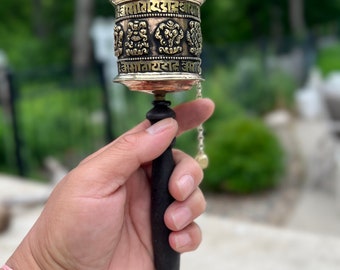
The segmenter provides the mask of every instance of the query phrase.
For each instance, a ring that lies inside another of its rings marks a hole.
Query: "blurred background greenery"
[[[204,95],[216,101],[216,112],[210,121],[206,123],[207,151],[211,159],[211,165],[207,172],[203,186],[206,190],[241,193],[251,193],[275,187],[284,173],[285,156],[282,147],[273,132],[263,123],[263,117],[272,111],[284,109],[294,113],[294,92],[304,84],[310,70],[316,66],[325,74],[340,68],[340,0],[322,2],[315,0],[238,0],[207,0],[202,9],[202,27],[204,39],[203,65],[205,82],[203,83]],[[0,12],[0,49],[5,52],[14,77],[16,110],[20,137],[18,141],[14,141],[10,115],[3,103],[0,108],[0,171],[43,180],[47,178],[43,161],[50,156],[57,158],[66,168],[72,168],[83,158],[143,119],[152,101],[152,96],[127,91],[123,93],[126,104],[123,111],[116,110],[110,101],[109,116],[107,112],[107,99],[113,98],[105,94],[99,66],[94,57],[89,28],[96,17],[113,18],[114,9],[107,0],[97,0],[54,1],[48,0],[2,0]],[[178,139],[177,146],[194,156],[196,149],[195,132],[190,132]],[[168,95],[174,105],[195,98],[195,91]],[[18,143],[22,161],[18,170],[16,147]]]

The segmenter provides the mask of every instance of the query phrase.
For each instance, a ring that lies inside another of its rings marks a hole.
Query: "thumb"
[[[178,130],[177,122],[172,117],[158,122],[155,124],[146,128],[134,129],[122,135],[97,155],[86,162],[81,163],[72,173],[74,177],[69,177],[77,181],[78,191],[85,195],[89,195],[104,196],[115,191],[126,182],[133,173],[143,164],[151,161],[160,156],[171,143]]]

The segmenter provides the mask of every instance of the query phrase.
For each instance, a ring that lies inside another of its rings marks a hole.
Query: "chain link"
[[[198,161],[200,165],[203,169],[207,168],[208,164],[208,158],[204,151],[204,146],[205,148],[204,141],[205,137],[204,136],[204,129],[203,124],[201,124],[197,127],[198,151],[198,152],[196,156],[196,160]],[[202,85],[200,81],[197,86],[197,90],[196,99],[199,99],[203,97],[202,90]]]
[[[204,129],[203,124],[200,124],[197,128],[197,133],[198,133],[197,137],[198,141],[198,152],[199,154],[202,153],[204,154]],[[200,81],[197,86],[197,90],[196,99],[198,99],[203,98],[202,89],[202,85]]]

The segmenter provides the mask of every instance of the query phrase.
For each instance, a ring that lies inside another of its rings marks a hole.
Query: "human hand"
[[[177,120],[165,119],[152,126],[146,120],[100,150],[85,159],[60,182],[52,193],[40,217],[7,263],[13,269],[56,269],[137,270],[154,270],[151,236],[150,211],[150,192],[151,162],[167,148],[175,136],[195,127],[209,118],[213,110],[213,103],[207,99],[201,99],[176,107]],[[166,226],[173,231],[168,240],[173,249],[181,253],[196,249],[201,241],[201,233],[199,227],[192,221],[205,211],[205,199],[198,186],[203,177],[203,173],[195,160],[180,151],[174,149],[174,158],[176,166],[169,182],[169,190],[175,200],[166,211],[164,218]]]

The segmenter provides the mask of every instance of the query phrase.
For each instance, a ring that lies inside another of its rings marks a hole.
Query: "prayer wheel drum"
[[[189,90],[201,80],[201,61],[200,57],[202,50],[202,41],[200,8],[205,0],[109,0],[115,7],[115,17],[116,23],[114,31],[115,45],[115,54],[118,59],[118,75],[115,80],[127,86],[130,90],[154,93],[159,91],[171,92]]]

